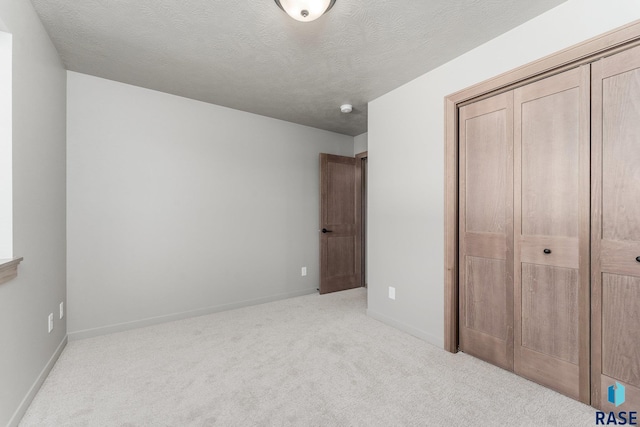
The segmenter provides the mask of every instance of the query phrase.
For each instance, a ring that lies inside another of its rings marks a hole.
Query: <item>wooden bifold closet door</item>
[[[592,84],[592,265],[592,404],[606,411],[637,411],[640,406],[640,48],[636,47],[593,63]],[[625,387],[626,401],[617,407],[608,401],[608,387],[619,387],[616,382]]]
[[[459,344],[461,350],[509,370],[513,369],[513,119],[513,93],[509,92],[460,108],[460,215],[459,228],[460,268],[459,272],[460,294]]]
[[[584,402],[590,402],[589,371],[589,307],[590,159],[590,74],[588,65],[516,89],[514,95],[515,162],[514,207],[515,254],[514,287],[515,306],[514,372]]]
[[[447,140],[446,189],[453,189],[451,177],[457,175],[457,206],[448,193],[446,201],[446,315],[447,349],[454,352],[457,339],[458,349],[602,410],[618,413],[636,411],[640,408],[640,21],[633,25],[633,37],[616,32],[588,43],[590,52],[586,57],[583,46],[573,52],[571,62],[556,61],[556,70],[547,69],[547,59],[537,63],[522,82],[522,69],[492,80],[447,97]],[[454,237],[450,224],[457,211],[457,261],[452,263]],[[456,318],[453,302],[457,299],[457,338],[448,327]],[[457,275],[450,274],[455,264]]]
[[[459,341],[461,350],[585,402],[590,400],[589,375],[589,158],[589,69],[587,65],[460,108],[459,115],[459,239]]]

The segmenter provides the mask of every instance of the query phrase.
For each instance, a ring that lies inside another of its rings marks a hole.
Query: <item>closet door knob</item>
[[[544,254],[550,254],[553,252],[549,249],[544,249]]]
[[[640,256],[638,256],[637,258],[636,256],[636,261],[640,263]]]

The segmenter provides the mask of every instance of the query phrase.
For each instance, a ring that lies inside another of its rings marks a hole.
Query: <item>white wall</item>
[[[13,257],[13,222],[12,177],[12,35],[0,29],[0,259],[8,259]]]
[[[47,331],[47,318],[49,313],[57,313],[59,303],[64,301],[66,292],[65,201],[65,124],[66,73],[62,66],[57,53],[28,0],[0,1],[0,17],[3,29],[12,34],[13,44],[12,70],[13,208],[13,255],[25,257],[19,268],[19,277],[0,286],[0,425],[16,425],[51,365],[66,336],[66,320],[55,317],[54,330],[50,335]]]
[[[68,286],[70,338],[83,337],[263,301],[314,292],[319,284],[319,254],[318,231],[319,209],[319,152],[352,156],[354,138],[76,73],[68,72]],[[301,278],[301,266],[307,266],[309,276]]]
[[[355,136],[354,139],[354,155],[361,154],[359,153],[367,152],[368,148],[368,133],[363,133],[363,134]]]
[[[452,93],[640,18],[640,3],[636,0],[619,0],[612,2],[597,0],[571,0],[554,9],[473,50],[370,103],[368,132],[369,146],[369,277],[368,314],[439,346],[443,346],[444,310],[444,193],[444,97]],[[387,286],[396,286],[396,301],[387,298]]]

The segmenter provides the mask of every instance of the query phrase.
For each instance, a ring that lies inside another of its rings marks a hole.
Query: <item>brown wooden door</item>
[[[589,171],[590,154],[589,117],[589,66],[587,65],[519,88],[514,91],[514,204],[515,257],[514,274],[515,323],[514,344],[514,372],[584,402],[589,402],[589,201],[590,188]]]
[[[513,369],[513,190],[513,92],[508,92],[460,108],[460,189],[459,250],[460,254],[459,271],[459,303],[460,307],[459,338],[460,350],[509,370]]]
[[[324,154],[320,154],[321,168],[321,193],[320,250],[321,254],[320,289],[321,294],[355,288],[361,286],[361,273],[360,252],[356,222],[356,187],[357,183],[356,174],[356,158]]]
[[[592,265],[592,405],[607,411],[637,411],[640,407],[640,48],[635,48],[603,59],[593,64],[592,85],[592,165]],[[618,407],[608,402],[608,389],[617,382],[625,387],[626,401]]]

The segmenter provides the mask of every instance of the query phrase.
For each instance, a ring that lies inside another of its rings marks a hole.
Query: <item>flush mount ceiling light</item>
[[[309,22],[315,20],[332,8],[336,1],[337,0],[275,0],[275,3],[289,15],[294,19],[303,22]]]

